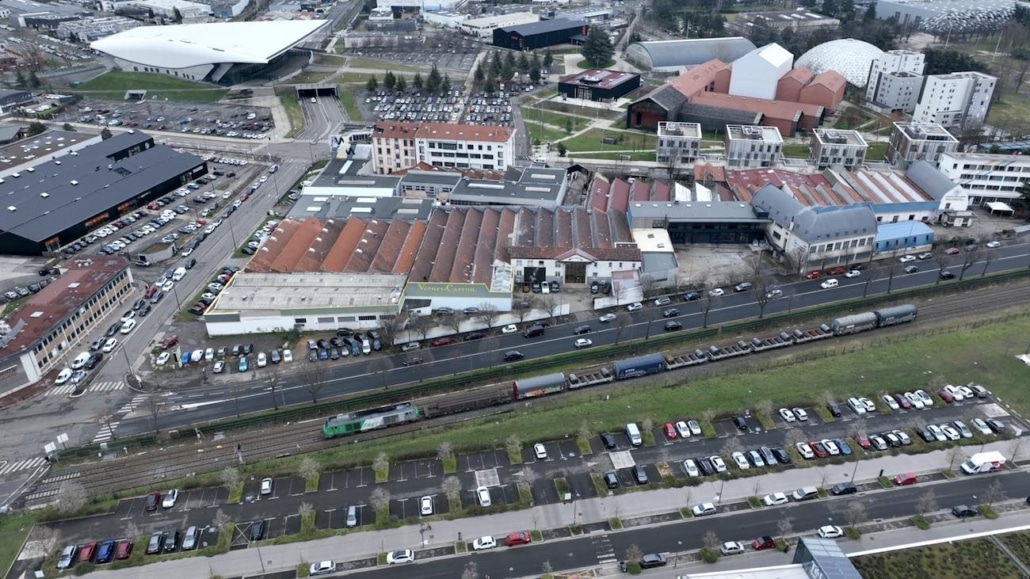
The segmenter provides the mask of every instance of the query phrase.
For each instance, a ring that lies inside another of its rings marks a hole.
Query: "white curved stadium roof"
[[[828,71],[835,71],[844,76],[848,83],[860,88],[866,86],[872,62],[883,57],[885,53],[875,46],[866,42],[850,38],[830,41],[819,45],[811,49],[795,61],[794,68],[806,68],[817,74]]]
[[[178,69],[221,63],[244,63],[259,64],[266,63],[329,23],[325,20],[304,21],[207,23],[163,26],[145,26],[124,31],[91,43],[91,48],[123,60],[157,68]]]

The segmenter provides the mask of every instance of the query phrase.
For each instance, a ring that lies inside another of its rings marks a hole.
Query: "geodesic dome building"
[[[865,87],[873,61],[883,57],[885,53],[875,46],[866,42],[854,39],[840,39],[821,44],[811,49],[795,61],[794,68],[806,68],[817,74],[828,71],[835,71],[844,76],[848,83],[860,88]]]

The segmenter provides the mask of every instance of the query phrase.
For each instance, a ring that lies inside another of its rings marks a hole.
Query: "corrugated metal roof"
[[[636,43],[650,58],[652,68],[664,68],[680,66],[696,66],[714,59],[731,62],[756,49],[755,45],[748,39],[741,37],[728,37],[724,38],[693,39],[660,41],[649,41]]]

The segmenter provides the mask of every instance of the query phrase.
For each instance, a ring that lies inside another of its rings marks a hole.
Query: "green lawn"
[[[111,71],[74,88],[71,92],[94,98],[117,100],[123,100],[126,90],[143,89],[148,90],[146,98],[150,99],[192,102],[214,102],[219,100],[227,93],[228,89],[182,79],[156,74]]]
[[[369,69],[381,71],[391,70],[396,72],[400,71],[411,72],[426,72],[432,67],[423,67],[399,64],[383,60],[355,57],[351,57],[347,68]]]
[[[782,150],[783,156],[793,158],[798,158],[807,159],[810,154],[810,145],[791,144],[789,145],[783,145]]]
[[[572,132],[584,129],[590,120],[579,117],[576,117],[542,109],[537,107],[522,107],[522,118],[536,122],[547,124],[565,131],[568,121],[572,121]]]
[[[888,143],[884,142],[874,142],[869,144],[866,156],[866,160],[872,162],[877,162],[882,161],[886,156]]]
[[[287,134],[287,137],[292,137],[299,133],[304,127],[304,118],[301,106],[294,91],[282,91],[279,97],[281,102],[286,112],[291,126],[290,130]]]
[[[623,110],[602,109],[598,108],[581,106],[553,100],[544,100],[532,105],[533,108],[540,108],[583,117],[591,119],[596,118],[613,120],[622,117],[623,119],[625,114]]]
[[[992,125],[1008,131],[1021,133],[1030,127],[1030,100],[1020,95],[1005,93],[989,109],[986,122]]]
[[[14,562],[23,544],[34,524],[31,514],[23,514],[0,517],[0,570],[6,572]]]
[[[329,72],[318,72],[306,71],[288,80],[290,84],[316,84],[325,82],[333,73]]]
[[[358,122],[362,121],[362,115],[360,109],[357,104],[357,98],[356,93],[365,90],[365,84],[342,84],[338,86],[341,103],[349,119],[353,122]]]
[[[568,136],[565,131],[552,128],[534,122],[526,121],[525,123],[527,131],[531,140],[539,140],[541,144],[553,143]]]
[[[574,155],[576,159],[582,159],[586,160],[597,159],[601,159],[625,161],[638,161],[655,162],[656,154],[654,151],[632,151],[634,152],[610,153],[582,153]]]
[[[591,129],[581,134],[563,141],[570,151],[598,151],[602,152],[619,150],[628,151],[640,150],[654,152],[656,145],[656,136],[652,134],[634,133],[626,131],[607,129]],[[602,144],[602,137],[619,138],[619,142],[615,144]]]
[[[853,558],[851,560],[863,577],[882,579],[904,579],[920,577],[939,579],[963,579],[977,574],[974,569],[987,570],[993,579],[1021,578],[1019,570],[1003,552],[988,539],[964,540],[918,548]]]

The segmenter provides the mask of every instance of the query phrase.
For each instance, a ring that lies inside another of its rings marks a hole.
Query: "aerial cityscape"
[[[314,1],[128,0],[95,2],[22,0],[0,6],[0,307],[0,579],[85,576],[109,579],[364,577],[563,579],[642,575],[659,579],[1030,578],[1029,395],[1030,345],[1030,4],[1019,0],[368,0]]]

